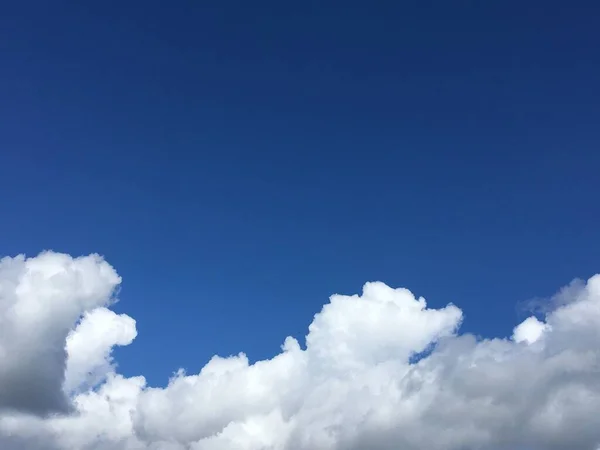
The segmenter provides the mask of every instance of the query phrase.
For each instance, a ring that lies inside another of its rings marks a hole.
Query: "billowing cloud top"
[[[361,296],[334,295],[310,324],[304,350],[294,338],[286,337],[279,355],[250,365],[245,355],[215,357],[197,374],[178,373],[165,388],[148,387],[143,376],[127,378],[117,374],[110,354],[115,345],[129,345],[136,337],[136,321],[125,315],[117,315],[109,309],[121,279],[108,263],[96,255],[76,258],[47,251],[33,258],[5,258],[0,261],[0,449],[102,450],[342,450],[427,449],[432,450],[503,449],[600,449],[600,275],[562,294],[560,305],[541,318],[530,317],[515,327],[511,338],[480,340],[468,334],[458,334],[463,312],[453,304],[434,310],[406,289],[393,289],[381,283],[366,283]]]

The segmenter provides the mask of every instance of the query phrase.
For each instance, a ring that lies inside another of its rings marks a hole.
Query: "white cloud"
[[[12,409],[43,414],[67,410],[68,402],[62,390],[66,360],[65,339],[83,312],[110,304],[114,290],[121,280],[112,267],[97,255],[74,259],[67,255],[45,252],[34,258],[27,259],[23,256],[0,259],[0,408]]]
[[[124,314],[118,315],[106,308],[101,307],[85,313],[79,324],[67,337],[66,343],[67,357],[67,364],[65,376],[64,389],[67,393],[72,393],[82,388],[91,388],[105,379],[114,369],[113,361],[111,355],[112,348],[117,345],[122,346],[131,344],[137,334],[135,320]]]
[[[516,327],[515,327],[513,335],[513,339],[516,343],[524,342],[528,344],[532,344],[540,339],[545,331],[548,329],[548,325],[540,321],[535,317],[531,316],[524,321]]]
[[[100,257],[74,258],[47,252],[35,258],[4,259],[0,265],[0,394],[0,449],[105,450],[205,450],[238,449],[307,450],[414,449],[451,450],[474,449],[566,449],[597,450],[600,445],[600,429],[596,413],[600,410],[600,275],[574,289],[563,290],[556,310],[547,312],[544,322],[532,317],[515,327],[512,337],[480,340],[468,334],[457,335],[463,313],[454,305],[432,310],[405,289],[393,289],[381,283],[367,283],[361,296],[334,295],[310,325],[304,350],[293,337],[285,340],[280,353],[271,359],[250,364],[244,354],[225,358],[215,357],[197,374],[177,373],[165,388],[148,387],[143,377],[125,378],[117,374],[109,352],[114,345],[128,345],[136,336],[134,320],[110,311],[111,296],[121,279]],[[72,414],[44,418],[40,414],[58,408],[61,403],[38,404],[27,395],[14,395],[14,389],[20,379],[25,393],[32,389],[51,400],[71,391]],[[416,364],[410,357],[430,349]],[[49,364],[51,376],[41,372]]]

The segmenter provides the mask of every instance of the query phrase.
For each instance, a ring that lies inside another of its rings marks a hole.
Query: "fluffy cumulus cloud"
[[[463,312],[452,304],[440,309],[428,308],[425,300],[404,289],[394,289],[382,283],[366,283],[361,296],[333,295],[309,326],[304,346],[289,336],[283,342],[279,355],[251,364],[243,353],[227,357],[216,356],[197,374],[176,373],[166,387],[149,387],[142,376],[127,378],[118,374],[110,353],[115,346],[131,344],[137,334],[134,319],[109,310],[121,280],[114,269],[98,255],[76,258],[47,251],[33,258],[4,258],[0,263],[0,449],[103,450],[372,450],[555,449],[600,450],[600,275],[561,291],[555,308],[517,324],[509,338],[480,339],[459,331]]]

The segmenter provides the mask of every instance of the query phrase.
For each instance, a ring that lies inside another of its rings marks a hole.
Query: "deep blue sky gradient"
[[[99,251],[125,278],[118,309],[137,319],[139,335],[133,345],[117,352],[122,372],[146,375],[152,384],[163,384],[178,366],[196,372],[211,355],[246,351],[252,360],[272,356],[287,334],[302,338],[312,317],[332,293],[357,293],[369,279],[408,287],[437,308],[452,300],[466,312],[465,330],[488,336],[506,336],[525,315],[516,305],[535,296],[549,295],[576,276],[587,277],[600,270],[600,49],[600,7],[597,2],[447,2],[241,2],[89,2],[5,2],[0,17],[0,254],[35,253],[47,248],[79,255]]]

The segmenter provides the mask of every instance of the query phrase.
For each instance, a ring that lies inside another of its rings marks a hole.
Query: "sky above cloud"
[[[231,449],[254,450],[372,450],[411,449],[455,450],[470,449],[568,449],[595,450],[600,448],[600,429],[596,413],[600,407],[600,275],[572,284],[547,302],[555,307],[540,317],[530,317],[515,326],[510,336],[478,338],[461,329],[463,314],[458,304],[435,309],[405,288],[393,288],[379,282],[366,283],[360,295],[333,295],[309,325],[305,343],[288,336],[282,342],[281,351],[270,359],[250,363],[245,354],[215,356],[196,374],[173,368],[174,376],[162,387],[149,386],[143,375],[128,377],[121,375],[111,355],[113,347],[132,344],[137,334],[134,318],[111,311],[121,279],[114,268],[99,255],[77,257],[46,251],[34,257],[6,257],[0,261],[0,445],[3,449],[102,450],[196,450]]]
[[[1,69],[0,100],[0,212],[1,256],[53,249],[73,255],[103,254],[124,279],[123,302],[107,308],[121,318],[110,330],[102,328],[110,313],[94,312],[78,334],[109,335],[125,345],[133,336],[124,314],[138,321],[135,344],[114,349],[120,373],[128,377],[143,373],[149,385],[160,386],[179,366],[194,374],[215,354],[228,355],[244,350],[251,362],[272,357],[287,334],[302,341],[313,318],[332,293],[360,293],[364,281],[378,280],[425,296],[435,311],[452,301],[464,312],[462,329],[483,336],[502,336],[528,316],[520,308],[534,309],[539,320],[562,303],[528,300],[547,296],[576,275],[586,279],[598,271],[600,166],[600,102],[599,1],[576,7],[559,1],[466,3],[438,2],[332,2],[189,2],[176,9],[164,2],[9,3],[0,15]],[[71,358],[67,388],[71,395],[86,389],[112,367],[103,359],[110,343],[101,339],[94,348]],[[344,338],[319,321],[315,347]],[[61,398],[48,398],[39,413],[60,402]],[[76,338],[68,343],[74,353],[86,339]],[[423,335],[409,344],[419,346],[432,336]]]

